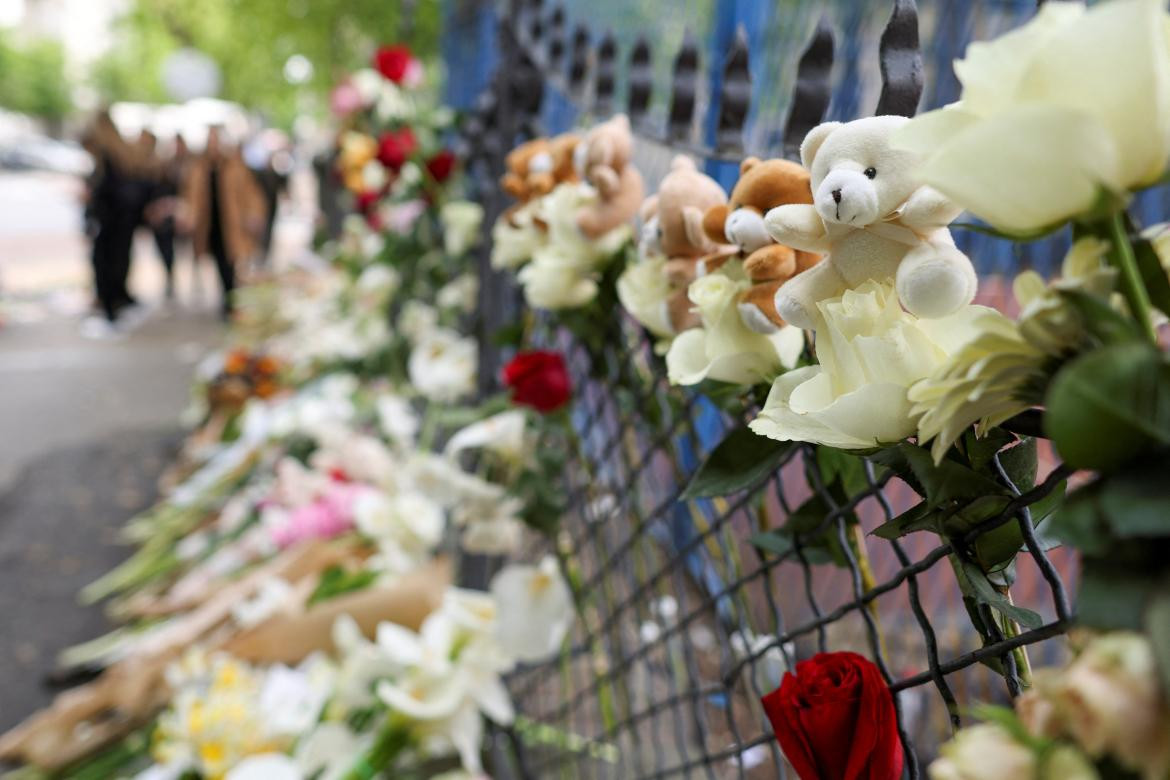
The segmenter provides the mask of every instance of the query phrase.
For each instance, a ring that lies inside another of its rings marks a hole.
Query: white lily
[[[527,418],[524,412],[519,410],[508,410],[468,425],[453,435],[446,445],[445,452],[451,458],[468,449],[485,449],[498,455],[510,462],[520,462],[526,460],[531,453],[526,435],[527,427]]]
[[[408,363],[408,372],[412,385],[427,398],[443,403],[452,402],[473,392],[475,387],[478,353],[478,345],[474,339],[462,337],[453,331],[438,329],[421,338],[412,351]]]
[[[572,594],[560,571],[556,559],[547,555],[537,566],[511,565],[500,571],[492,580],[491,593],[498,605],[507,605],[500,609],[496,624],[496,638],[505,651],[519,660],[530,662],[546,660],[558,652],[573,622],[574,610]]]

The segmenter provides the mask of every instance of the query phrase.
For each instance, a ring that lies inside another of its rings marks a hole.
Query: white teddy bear
[[[919,317],[938,318],[952,313],[973,300],[977,282],[971,261],[955,247],[947,225],[962,211],[938,192],[917,182],[914,174],[918,160],[914,154],[891,147],[889,140],[894,131],[909,120],[899,116],[878,116],[845,123],[826,122],[811,130],[800,146],[802,163],[810,170],[814,205],[792,204],[772,208],[764,218],[768,230],[778,243],[809,252],[828,253],[827,259],[792,278],[775,295],[776,310],[786,322],[808,330],[815,327],[816,304],[872,279],[880,282],[893,277],[898,298],[906,310]]]

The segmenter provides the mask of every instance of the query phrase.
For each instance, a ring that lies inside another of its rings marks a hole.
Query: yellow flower
[[[1026,270],[1013,282],[1013,293],[1022,311],[1018,323],[990,309],[971,323],[979,333],[933,373],[910,387],[911,415],[918,419],[918,436],[921,444],[933,439],[932,454],[939,463],[948,449],[974,423],[978,437],[990,429],[1037,403],[1047,375],[1047,360],[1075,353],[1086,341],[1079,315],[1067,305],[1057,291],[1075,289],[1108,299],[1114,283],[1115,271],[1104,263],[1105,243],[1093,237],[1075,243],[1063,262],[1062,277],[1047,285],[1037,273]]]

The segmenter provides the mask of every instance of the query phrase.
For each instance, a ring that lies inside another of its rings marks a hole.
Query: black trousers
[[[175,227],[173,218],[168,218],[151,227],[155,243],[167,274],[168,284],[172,276],[175,257]]]
[[[135,222],[132,216],[117,214],[101,222],[93,241],[92,258],[96,292],[100,308],[108,320],[114,321],[121,309],[135,302],[127,289],[127,278],[130,270],[131,254]]]
[[[214,227],[209,234],[209,250],[213,257],[220,277],[223,291],[222,309],[225,314],[231,313],[231,294],[234,289],[235,283],[234,265],[226,246],[222,232]]]

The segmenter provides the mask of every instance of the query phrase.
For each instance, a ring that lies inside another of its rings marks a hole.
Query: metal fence
[[[1014,486],[1002,468],[999,475],[1018,495],[1003,512],[960,537],[847,538],[854,527],[871,530],[919,501],[908,485],[868,461],[859,480],[840,481],[812,447],[794,448],[762,488],[723,499],[684,500],[679,496],[704,454],[741,422],[699,393],[667,385],[665,368],[645,333],[616,307],[596,338],[585,344],[547,318],[539,319],[535,340],[566,353],[578,390],[572,419],[577,433],[562,479],[570,510],[555,534],[524,555],[530,560],[544,549],[557,555],[572,584],[580,617],[559,660],[518,671],[509,679],[520,719],[497,743],[500,776],[638,778],[787,776],[759,700],[797,660],[822,650],[855,649],[876,660],[897,695],[900,726],[912,779],[971,704],[1015,696],[1028,659],[1014,650],[1030,645],[1031,662],[1055,662],[1071,616],[1064,579],[1075,576],[1075,559],[1036,538],[1029,510],[1070,475],[1043,452],[1036,486]],[[450,29],[482,45],[494,34],[490,69],[464,120],[462,135],[490,222],[507,204],[494,187],[506,152],[518,141],[622,110],[629,114],[639,140],[638,163],[652,189],[673,153],[690,152],[729,187],[735,162],[747,153],[792,157],[805,131],[826,118],[849,119],[872,112],[914,114],[924,93],[932,106],[955,96],[948,63],[977,30],[981,38],[1027,18],[1020,3],[939,3],[919,13],[914,2],[656,3],[653,17],[630,2],[613,33],[594,34],[578,19],[604,20],[609,0],[549,8],[532,0],[516,0],[501,8],[457,0],[451,4]],[[1011,522],[1018,525],[1028,548],[1018,556],[1011,599],[1042,616],[1040,627],[1004,633],[983,605],[966,610],[951,567],[969,559],[974,540]],[[490,270],[485,249],[480,258],[482,390],[495,390],[500,356],[490,336],[520,313],[512,281]],[[1060,240],[1018,247],[968,233],[965,248],[987,273],[1003,258],[1049,269],[1063,252]],[[791,549],[767,552],[746,541],[754,534],[798,518],[802,525]],[[844,566],[824,562],[809,543],[827,531],[837,534]],[[470,51],[447,40],[448,50],[467,59]],[[466,93],[475,82],[449,79]]]

